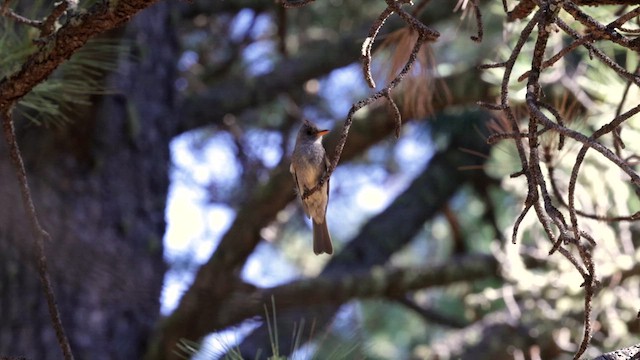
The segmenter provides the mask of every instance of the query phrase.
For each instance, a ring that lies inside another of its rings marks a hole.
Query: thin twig
[[[562,58],[567,54],[581,45],[590,41],[593,41],[593,38],[589,35],[582,36],[578,39],[574,41],[566,47],[550,58],[548,60],[544,61],[541,68],[544,69],[553,66],[556,62]],[[517,81],[519,82],[525,80],[529,75],[530,71],[527,71],[519,77],[518,77]]]
[[[40,21],[29,19],[23,16],[16,13],[11,9],[3,5],[2,9],[0,11],[2,15],[12,19],[19,23],[34,27],[38,29],[42,28],[42,21]],[[8,2],[4,3],[8,5]]]
[[[10,159],[13,165],[20,188],[24,208],[27,214],[34,237],[37,251],[36,257],[39,276],[45,295],[52,324],[54,328],[58,342],[64,356],[65,360],[72,360],[73,356],[69,342],[65,334],[64,328],[62,324],[54,293],[49,276],[45,252],[44,243],[51,240],[50,235],[44,230],[40,224],[31,195],[25,168],[16,138],[11,110],[7,108],[0,109],[2,118],[3,133],[8,146]]]
[[[583,142],[583,145],[576,156],[576,160],[572,169],[568,191],[569,192],[568,196],[570,219],[574,234],[578,235],[577,215],[575,209],[575,191],[578,173],[587,151],[591,147],[596,144],[595,140],[605,134],[615,130],[622,123],[634,115],[640,112],[640,105],[639,105],[625,113],[618,116],[612,121],[604,125],[599,129],[588,139]],[[634,175],[635,173],[622,158],[621,160]],[[613,154],[616,158],[620,159],[617,155]],[[640,183],[636,182],[635,181],[637,187]]]
[[[622,30],[621,26],[630,20],[640,15],[640,7],[636,7],[636,8],[621,16],[617,19],[615,21],[611,22],[605,27],[609,28],[617,28]],[[626,31],[628,30],[624,30],[622,31]]]
[[[622,128],[618,127],[612,132],[614,141],[614,148],[617,156],[621,156],[621,151],[626,147],[621,137],[621,129]],[[624,104],[629,92],[631,86],[631,82],[627,81],[627,83],[623,92],[622,97],[616,109],[616,117],[620,116]],[[640,71],[640,63],[636,68],[634,74],[638,74]]]
[[[628,80],[638,86],[640,86],[640,77],[636,74],[629,73],[626,69],[622,68],[619,64],[605,54],[599,49],[594,46],[589,42],[587,42],[582,45],[586,48],[594,55],[598,58],[608,67],[616,72],[620,76]],[[560,28],[575,39],[578,39],[582,37],[577,31],[572,28],[561,19],[557,18],[555,22]]]
[[[517,3],[512,11],[507,12],[507,21],[510,22],[517,20],[522,19],[528,16],[536,8],[536,3],[532,0],[524,0]],[[505,9],[507,8],[506,3],[502,2]]]
[[[478,69],[481,70],[492,68],[497,68],[504,67],[508,64],[505,62],[502,62],[498,63],[482,64],[477,66]]]
[[[316,1],[314,0],[282,0],[282,3],[285,8],[291,8],[302,7],[310,3]]]
[[[481,11],[477,2],[477,0],[471,0],[471,4],[473,5],[474,15],[475,15],[477,30],[477,34],[474,36],[470,36],[471,40],[478,43],[482,42],[483,38],[484,30]]]
[[[383,94],[387,101],[389,111],[393,117],[395,124],[396,124],[395,129],[395,133],[396,139],[399,138],[400,132],[402,125],[402,118],[398,107],[395,102],[392,98],[390,88]]]
[[[366,81],[370,88],[374,89],[376,86],[371,74],[371,50],[374,42],[380,29],[384,24],[387,18],[392,14],[393,14],[393,10],[388,6],[379,16],[376,20],[372,25],[370,29],[367,37],[362,45],[361,56],[363,64],[363,69],[364,77]]]

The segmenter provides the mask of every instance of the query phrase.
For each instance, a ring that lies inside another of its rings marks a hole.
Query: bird
[[[290,171],[293,177],[297,194],[301,201],[304,212],[312,220],[313,228],[313,249],[316,256],[325,253],[331,255],[334,251],[326,220],[326,215],[329,198],[329,178],[320,188],[305,199],[303,197],[305,192],[315,187],[321,177],[325,174],[329,167],[329,161],[322,143],[322,137],[327,134],[330,130],[321,130],[313,123],[305,119],[297,135],[296,141],[291,159]]]

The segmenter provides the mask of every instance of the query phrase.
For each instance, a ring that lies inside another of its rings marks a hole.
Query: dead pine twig
[[[395,134],[396,140],[400,135],[400,131],[402,124],[402,120],[400,111],[397,105],[393,99],[391,95],[391,89],[386,89],[388,90],[382,94],[387,100],[389,112],[392,116],[396,125],[395,128]]]
[[[598,46],[599,42],[606,42],[637,52],[640,42],[627,37],[623,25],[640,14],[640,7],[618,15],[617,19],[606,24],[602,24],[582,11],[578,6],[587,5],[598,6],[597,2],[542,0],[521,0],[510,12],[503,0],[507,21],[521,20],[526,23],[507,61],[478,66],[482,69],[504,68],[499,104],[480,103],[483,107],[502,113],[501,117],[510,124],[510,128],[505,128],[490,136],[488,141],[514,140],[523,170],[513,176],[525,175],[528,188],[523,210],[515,221],[511,241],[516,242],[519,226],[527,213],[532,209],[552,244],[549,255],[558,252],[572,264],[584,280],[581,286],[585,288],[584,302],[584,335],[573,358],[578,359],[586,350],[591,340],[593,329],[591,322],[592,303],[599,285],[592,253],[597,241],[579,227],[578,215],[606,221],[635,221],[639,216],[635,214],[623,216],[598,216],[586,214],[576,208],[575,195],[577,180],[586,152],[590,149],[595,150],[629,176],[633,186],[640,187],[640,178],[635,170],[621,153],[624,147],[619,134],[625,122],[640,111],[639,105],[621,114],[621,110],[629,85],[640,86],[638,71],[631,73],[607,56]],[[564,125],[572,119],[564,119],[561,111],[541,101],[543,94],[543,85],[539,76],[546,69],[551,68],[568,54],[579,48],[585,48],[605,66],[627,81],[627,89],[614,118],[589,136]],[[539,135],[550,130],[559,136],[558,149],[562,147],[566,137],[582,145],[570,175],[568,190],[568,202],[564,200],[553,175],[554,169],[549,159],[548,146],[540,143]],[[512,78],[512,71],[524,44],[534,42],[534,46],[530,69],[516,80],[520,81],[527,80],[525,102],[528,113],[525,118],[528,128],[524,131],[520,130],[519,121],[511,107],[512,101],[508,86]],[[551,30],[557,32],[561,29],[561,35],[568,36],[572,41],[550,57],[547,53],[552,47],[547,46]],[[578,31],[557,17],[562,10],[574,18],[582,29]],[[615,152],[597,139],[610,132],[613,136]],[[550,182],[543,175],[540,162],[547,164]],[[568,219],[554,204],[558,203],[568,209]],[[569,250],[569,246],[575,248],[579,256],[574,256]],[[538,30],[534,41],[531,36],[535,26]]]
[[[73,356],[69,342],[64,330],[61,320],[49,274],[45,252],[45,241],[51,241],[50,235],[42,228],[32,199],[25,167],[17,141],[13,121],[11,109],[4,107],[0,109],[2,120],[3,134],[9,150],[9,156],[14,168],[20,189],[23,205],[27,215],[34,238],[36,246],[36,258],[37,268],[41,284],[43,288],[48,307],[51,322],[54,328],[59,345],[64,356],[65,360],[72,360]]]

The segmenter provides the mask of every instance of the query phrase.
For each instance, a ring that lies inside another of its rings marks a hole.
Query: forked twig
[[[375,37],[385,20],[394,12],[399,15],[412,30],[417,32],[418,36],[411,53],[401,72],[383,88],[368,97],[353,104],[349,111],[341,132],[340,138],[335,148],[334,154],[329,167],[313,188],[306,190],[302,195],[302,199],[306,199],[312,194],[323,186],[330,177],[337,166],[345,144],[355,113],[362,108],[381,98],[391,99],[390,92],[401,83],[404,78],[409,72],[416,61],[419,52],[425,41],[437,39],[440,34],[436,31],[431,29],[422,23],[413,16],[402,9],[400,5],[406,3],[405,1],[386,0],[388,6],[379,17],[377,22],[372,27],[369,33],[373,36],[367,38],[363,45],[362,56],[368,60],[363,61],[363,72],[370,86],[376,86],[370,76],[370,49]],[[392,100],[389,103],[393,112],[396,125],[396,134],[399,134],[399,130],[401,122],[400,111]]]

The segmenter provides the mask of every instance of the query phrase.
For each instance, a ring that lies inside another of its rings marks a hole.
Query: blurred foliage
[[[525,179],[508,177],[521,168],[513,143],[505,140],[494,146],[485,169],[463,169],[468,172],[486,172],[494,183],[487,186],[484,194],[471,187],[463,188],[448,205],[455,221],[442,215],[427,223],[412,243],[392,258],[391,265],[419,265],[443,260],[452,255],[454,231],[463,239],[465,252],[495,253],[503,262],[503,279],[457,285],[408,295],[411,300],[468,325],[492,313],[507,312],[512,320],[527,326],[541,344],[555,343],[554,357],[569,358],[580,340],[584,302],[580,277],[564,257],[547,255],[551,245],[532,214],[523,219],[516,244],[510,242],[513,225],[527,192]],[[181,91],[184,97],[203,90],[221,78],[236,74],[252,75],[271,71],[281,58],[301,52],[315,40],[335,38],[354,31],[364,39],[367,25],[384,9],[384,1],[317,1],[310,6],[286,11],[286,22],[276,6],[267,11],[246,9],[235,13],[199,14],[186,20],[182,29]],[[356,102],[364,92],[364,84],[351,80],[358,68],[337,69],[325,79],[315,79],[264,107],[231,117],[218,130],[230,135],[206,135],[207,146],[230,149],[235,155],[234,171],[227,169],[224,180],[209,179],[210,201],[235,207],[248,185],[260,181],[269,168],[287,159],[297,127],[296,118],[304,116],[338,123],[345,114],[335,110],[341,102]],[[338,251],[363,223],[393,199],[428,160],[433,150],[442,149],[453,132],[433,128],[428,122],[420,121],[406,126],[400,139],[384,141],[338,169],[332,179],[332,198],[328,219]],[[581,220],[597,239],[597,274],[607,282],[596,297],[594,316],[597,330],[589,355],[640,341],[637,323],[638,276],[620,279],[621,271],[629,270],[637,260],[637,225],[625,222],[610,224],[593,220]],[[424,348],[457,332],[453,327],[434,324],[393,300],[349,304],[348,343],[355,343],[360,359],[420,358],[434,354]],[[577,49],[542,76],[547,95],[557,103],[563,102],[574,128],[594,130],[612,118],[624,90],[624,82],[595,60],[590,60],[587,50]],[[482,5],[485,41],[477,45],[467,38],[476,31],[472,14],[458,12],[431,25],[443,34],[430,50],[437,79],[473,71],[478,64],[506,60],[524,24],[518,22],[503,24],[504,14],[501,3],[493,2]],[[580,209],[597,214],[626,214],[634,212],[639,202],[629,186],[620,180],[620,172],[599,156],[589,152],[579,184]],[[285,208],[263,236],[282,254],[278,260],[295,266],[300,277],[317,275],[326,259],[315,257],[309,252],[309,231],[296,204]],[[566,186],[579,144],[569,142],[563,151],[549,150],[555,181]],[[318,344],[316,358],[324,358],[344,334],[345,322],[338,321]],[[630,71],[635,71],[637,53],[603,44],[603,50]],[[500,68],[482,71],[482,79],[495,85],[490,96],[498,96],[502,74]],[[638,146],[637,117],[622,133],[625,143],[634,150]],[[396,48],[376,53],[375,63],[383,72]],[[524,99],[525,81],[509,83],[513,99]],[[548,47],[558,50],[569,43],[566,36],[553,34]],[[520,56],[513,70],[517,77],[529,69],[528,56]],[[588,9],[595,18],[611,18],[611,7]],[[354,90],[336,97],[340,90],[326,86],[346,87]],[[288,53],[278,52],[278,41],[284,41]],[[549,149],[557,145],[557,138],[548,135]],[[524,258],[539,261],[537,266],[525,266]],[[512,350],[514,358],[518,351],[528,358],[530,349]],[[533,44],[528,42],[522,54],[532,54]],[[466,129],[475,136],[490,136],[475,129]],[[286,26],[286,36],[281,40],[278,26]],[[639,98],[635,87],[627,99]],[[365,108],[359,116],[364,119],[370,110]],[[358,43],[353,48],[340,50],[358,52]],[[441,121],[438,126],[458,126]],[[636,104],[629,100],[625,109]],[[265,154],[274,154],[267,162]]]
[[[582,279],[565,257],[548,254],[551,246],[537,220],[531,214],[523,219],[515,244],[510,241],[514,222],[527,196],[526,179],[509,177],[521,167],[513,142],[504,140],[493,147],[485,168],[459,169],[470,176],[487,175],[480,184],[471,182],[459,191],[440,214],[424,225],[409,245],[391,257],[388,266],[419,266],[443,261],[457,254],[492,253],[501,260],[501,278],[458,284],[411,293],[402,298],[355,301],[343,307],[333,326],[299,353],[301,357],[386,359],[447,358],[433,344],[447,345],[448,341],[494,315],[506,315],[505,324],[518,323],[552,358],[570,358],[581,338],[584,304]],[[237,114],[228,114],[211,126],[184,134],[174,142],[173,182],[178,186],[199,188],[201,206],[216,205],[235,212],[259,184],[265,183],[274,168],[287,163],[301,116],[308,117],[328,128],[344,119],[347,107],[368,93],[357,66],[326,70],[326,77],[307,79],[301,86],[282,90],[275,100]],[[364,41],[370,24],[386,6],[382,0],[320,0],[305,8],[283,11],[274,3],[230,11],[188,13],[179,5],[181,58],[176,62],[181,75],[175,85],[183,100],[206,91],[232,78],[228,91],[240,81],[255,82],[256,76],[274,71],[282,61],[303,53],[320,41],[334,41],[348,34]],[[453,101],[447,111],[408,116],[399,139],[385,139],[339,167],[332,178],[328,220],[338,252],[358,232],[361,226],[393,200],[424,167],[435,151],[444,151],[454,139],[460,140],[462,152],[465,136],[487,137],[491,134],[453,122],[451,114],[476,105]],[[636,318],[640,293],[637,224],[629,222],[610,223],[582,218],[581,226],[596,238],[596,271],[603,284],[595,299],[593,317],[596,330],[588,356],[640,342],[640,327]],[[446,99],[447,88],[437,84],[454,75],[475,73],[479,64],[506,60],[525,24],[518,22],[503,24],[504,13],[500,2],[483,4],[484,42],[477,45],[468,38],[475,32],[473,17],[467,9],[430,23],[443,35],[427,49],[411,80],[431,85],[427,89],[407,87],[398,96],[418,98],[429,90]],[[104,39],[92,41],[18,104],[24,116],[39,124],[71,122],[75,107],[90,105],[92,95],[110,92],[104,75],[117,69],[117,61],[133,52],[126,42]],[[625,90],[625,82],[579,47],[542,76],[545,95],[571,118],[570,127],[591,133],[614,117]],[[317,275],[329,259],[313,256],[309,246],[309,229],[297,203],[291,203],[260,234],[264,241],[252,257],[264,273],[274,274],[279,283],[290,277],[311,277]],[[578,180],[577,200],[580,209],[592,214],[622,215],[636,212],[640,204],[632,187],[621,177],[619,169],[595,153],[588,153]],[[34,31],[5,21],[0,23],[0,77],[5,77],[16,71],[34,46]],[[580,144],[569,141],[563,150],[557,150],[557,136],[547,134],[541,138],[549,158],[543,170],[547,178],[566,189]],[[180,274],[195,272],[199,246],[193,242],[184,254],[170,255],[172,272]],[[638,53],[603,43],[601,49],[630,72],[636,71]],[[373,57],[380,79],[398,53],[408,56],[405,47],[383,46]],[[639,152],[640,120],[636,117],[629,121],[621,135],[629,152]],[[486,98],[498,96],[502,78],[501,68],[482,71],[481,78],[493,86]],[[529,69],[534,44],[528,42],[514,67],[516,78]],[[605,22],[613,20],[611,7],[589,8],[590,15]],[[567,36],[557,33],[552,35],[548,46],[556,52],[568,44]],[[508,83],[513,99],[524,99],[525,81]],[[535,347],[508,349],[513,357],[534,358]],[[640,96],[634,86],[621,110],[629,110]],[[205,242],[221,234],[220,219],[212,219],[217,231],[203,232]],[[375,111],[374,105],[358,112],[355,122],[364,122]],[[187,341],[182,349],[188,356],[201,348]],[[349,48],[335,49],[359,56],[360,42]],[[496,114],[495,126],[505,130],[505,121]],[[390,41],[403,36],[398,32],[385,35]],[[463,348],[450,348],[448,354],[460,354]],[[278,278],[283,265],[290,272]],[[199,356],[215,356],[203,349]],[[260,285],[261,278],[245,279]],[[521,123],[526,124],[526,116],[520,113]]]

